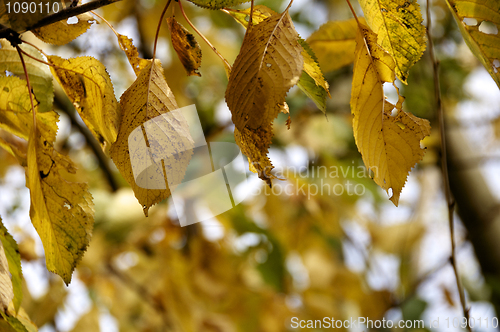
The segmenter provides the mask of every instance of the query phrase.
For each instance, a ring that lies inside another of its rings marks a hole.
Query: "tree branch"
[[[122,0],[95,0],[88,3],[78,6],[65,8],[58,12],[50,15],[46,16],[39,21],[33,25],[29,27],[24,31],[18,32],[19,33],[42,27],[55,23],[59,21],[68,19],[68,18],[88,12],[113,3]],[[13,30],[7,27],[3,26],[0,30],[0,38],[7,38],[12,35]]]
[[[431,32],[431,25],[430,2],[431,1],[427,0],[426,7],[427,28],[426,26],[429,48],[429,54],[432,62],[433,68],[434,87],[436,107],[440,129],[441,164],[442,177],[448,209],[448,218],[450,231],[451,249],[450,262],[452,266],[455,276],[458,291],[462,308],[463,314],[467,322],[469,322],[469,309],[466,302],[465,293],[460,277],[457,265],[456,254],[455,234],[454,227],[454,216],[455,200],[451,192],[448,170],[445,129],[444,120],[444,113],[442,105],[439,75],[439,64],[434,53],[434,47]],[[469,324],[467,324],[468,331],[473,332]]]
[[[77,120],[74,109],[73,109],[65,102],[60,94],[55,93],[54,98],[54,105],[68,116],[72,125],[83,135],[88,145],[93,152],[98,161],[100,168],[102,171],[112,192],[116,192],[120,186],[116,180],[110,167],[108,163],[109,159],[105,155],[97,141],[91,133],[88,128],[80,124]]]

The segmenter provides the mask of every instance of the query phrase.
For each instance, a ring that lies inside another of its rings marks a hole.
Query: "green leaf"
[[[420,59],[426,47],[425,28],[422,24],[422,16],[419,5],[417,1],[399,0],[360,0],[359,2],[365,15],[365,18],[368,25],[377,35],[377,43],[384,49],[394,58],[396,74],[401,81],[406,84],[410,68]]]
[[[302,53],[301,53],[304,58],[304,68],[298,83],[299,88],[314,102],[323,113],[326,113],[326,97],[331,97],[329,91],[329,86],[324,77],[319,65],[316,57],[313,51],[307,43],[303,40],[299,38],[299,42],[303,49]]]
[[[39,112],[44,113],[52,110],[53,98],[53,79],[49,67],[25,55],[23,55],[31,85],[34,93],[36,101],[39,105]],[[5,71],[8,71],[21,78],[25,79],[25,73],[19,56],[15,48],[11,47],[6,40],[0,40],[0,76],[4,76],[6,75]],[[44,61],[42,55],[35,49],[28,45],[20,45],[21,49],[35,58]]]
[[[12,277],[12,281],[14,296],[13,302],[16,312],[18,311],[21,303],[22,297],[22,276],[21,261],[18,246],[16,242],[13,238],[9,233],[1,221],[0,217],[0,240],[3,246],[7,259],[9,266],[9,270]]]
[[[12,330],[7,330],[6,332],[14,331],[15,332],[29,332],[26,328],[16,317],[10,316],[2,312],[1,314],[3,318],[8,324],[11,329]],[[0,327],[2,327],[1,324]]]
[[[251,1],[249,0],[188,0],[191,2],[201,7],[211,9],[220,9],[226,7],[231,7],[247,2]]]
[[[500,89],[500,36],[498,32],[500,27],[500,2],[496,0],[446,0],[458,25],[466,43],[473,53],[481,62]],[[476,24],[466,24],[465,19],[476,19]],[[487,27],[489,23],[492,30],[491,33],[482,29],[483,25]]]

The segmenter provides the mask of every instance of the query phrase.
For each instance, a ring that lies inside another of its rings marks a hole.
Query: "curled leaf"
[[[171,39],[173,47],[186,71],[189,76],[193,75],[200,76],[202,75],[197,71],[201,64],[202,54],[201,49],[193,34],[192,34],[180,24],[176,21],[174,17],[169,17],[167,20],[168,25],[171,35]]]
[[[143,68],[145,68],[148,64],[148,60],[139,57],[138,49],[134,45],[132,39],[127,37],[128,36],[117,34],[120,47],[125,53],[137,77]]]

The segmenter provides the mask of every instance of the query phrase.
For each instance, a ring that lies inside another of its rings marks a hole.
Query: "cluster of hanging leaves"
[[[249,160],[251,170],[271,186],[274,177],[268,153],[273,138],[273,122],[280,113],[289,113],[285,97],[295,84],[325,113],[330,88],[322,73],[352,64],[354,68],[351,97],[354,137],[366,167],[372,172],[374,181],[391,195],[390,199],[396,205],[411,168],[422,159],[424,152],[420,145],[422,139],[430,133],[429,122],[403,110],[404,97],[399,94],[396,78],[405,85],[411,68],[421,57],[425,49],[425,30],[419,5],[413,0],[359,0],[364,16],[342,21],[327,22],[304,41],[296,31],[288,9],[279,14],[261,4],[240,10],[230,8],[250,0],[188,0],[200,7],[222,11],[230,15],[247,30],[240,51],[232,67],[225,64],[228,82],[225,98],[232,115],[237,143]],[[60,275],[68,285],[73,271],[85,252],[90,240],[94,219],[93,201],[87,184],[69,181],[77,169],[72,161],[54,148],[57,129],[58,115],[53,110],[53,78],[59,83],[86,125],[132,188],[146,215],[151,206],[170,196],[170,189],[145,189],[137,185],[132,170],[128,140],[130,133],[150,120],[177,108],[176,100],[166,80],[159,60],[142,59],[129,37],[116,33],[117,42],[126,55],[137,77],[117,102],[111,80],[104,65],[96,59],[88,56],[66,59],[53,55],[43,55],[35,48],[22,44],[14,48],[4,38],[0,42],[0,146],[13,155],[26,170],[26,186],[30,189],[31,202],[30,217],[44,245],[47,269]],[[495,0],[446,0],[468,45],[500,87],[498,34],[500,4]],[[21,293],[21,266],[16,243],[0,222],[0,314],[16,332],[34,329],[20,307]],[[6,0],[0,4],[0,25],[20,33],[30,30],[40,39],[49,44],[64,45],[88,30],[95,21],[89,13],[78,15],[74,25],[63,21],[35,29],[29,28],[48,14],[15,14],[6,10]],[[194,36],[172,16],[167,21],[173,46],[188,75],[200,76],[201,50]],[[393,84],[398,92],[398,101],[393,105],[384,95],[384,84]],[[43,4],[58,4],[63,8],[75,4],[70,1],[43,0]],[[488,32],[481,28],[485,22],[491,26]],[[31,92],[27,85],[27,77],[31,86]]]

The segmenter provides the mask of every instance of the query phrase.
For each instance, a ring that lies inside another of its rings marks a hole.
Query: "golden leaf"
[[[137,77],[143,68],[144,68],[148,65],[149,61],[139,57],[138,49],[133,45],[132,39],[127,37],[128,36],[117,34],[120,47],[125,53]]]
[[[368,25],[378,36],[377,42],[384,49],[394,58],[396,74],[401,81],[406,84],[410,68],[420,59],[425,49],[426,42],[425,35],[426,31],[422,23],[422,17],[419,4],[415,1],[409,0],[360,0],[360,4],[364,13]]]
[[[322,69],[326,72],[335,70],[350,64],[354,61],[354,54],[356,46],[356,37],[358,29],[355,18],[343,21],[330,21],[324,24],[306,40],[317,57]],[[360,17],[361,22],[365,21]]]
[[[104,65],[96,59],[91,57],[80,57],[68,59],[64,59],[57,56],[49,56],[48,61],[56,66],[51,68],[53,74],[77,109],[82,119],[102,146],[107,148],[116,141],[118,123],[120,116],[120,112],[119,105],[115,97],[112,83]]]
[[[9,303],[13,300],[14,296],[13,286],[12,282],[10,278],[9,266],[7,258],[5,252],[4,247],[2,242],[0,242],[0,301],[1,309],[4,313],[8,307]]]
[[[396,107],[386,101],[383,90],[383,82],[394,82],[395,78],[394,71],[395,64],[391,56],[377,45],[377,36],[367,27],[360,24],[355,55],[354,72],[351,96],[351,109],[353,116],[353,127],[355,140],[366,167],[374,173],[374,181],[387,192],[391,189],[392,193],[391,201],[397,206],[400,194],[410,170],[418,162],[422,159],[425,150],[420,147],[420,141],[431,132],[428,120],[418,118],[402,110],[402,96]]]
[[[35,99],[38,103],[39,112],[44,113],[52,110],[53,98],[53,78],[48,67],[33,59],[27,56],[23,55],[24,60],[30,81],[31,86],[33,90]],[[5,75],[5,71],[8,71],[21,78],[25,79],[25,73],[17,50],[10,45],[4,38],[3,40],[0,40],[0,76]],[[35,58],[45,61],[39,51],[28,45],[19,45],[21,49]]]
[[[259,176],[270,183],[270,180],[266,176],[272,167],[268,158],[264,157],[271,142],[272,134],[272,122],[284,106],[286,94],[290,88],[298,82],[303,68],[302,48],[298,42],[299,36],[295,30],[288,11],[281,14],[276,14],[267,18],[257,25],[252,25],[247,31],[239,54],[235,61],[229,80],[225,96],[227,104],[232,113],[232,119],[241,135],[236,135],[236,141],[241,148],[246,151],[247,157],[255,156],[259,159],[249,159],[249,163],[266,172],[260,172]],[[264,131],[265,135],[261,135]]]
[[[318,60],[313,51],[303,39],[299,38],[298,41],[303,48],[302,53],[304,64],[303,71],[297,84],[302,91],[310,98],[311,98],[321,111],[326,112],[326,96],[330,97],[329,88],[328,84],[325,79],[318,63]],[[262,21],[271,16],[277,13],[264,5],[258,5],[253,8],[252,21],[254,25],[261,23]],[[232,16],[235,20],[246,28],[247,28],[250,17],[251,7],[244,10],[229,10],[225,9],[224,11]],[[288,113],[284,108],[282,113]]]
[[[31,112],[31,108],[30,99],[27,86],[25,81],[19,78],[11,76],[7,77],[0,77],[0,127],[17,136],[26,140],[28,139],[32,130],[33,116]],[[54,143],[57,129],[58,114],[53,111],[43,113],[37,112],[38,128],[42,134],[50,143]]]
[[[13,299],[14,308],[17,313],[21,304],[22,296],[22,278],[21,259],[18,246],[15,240],[9,233],[1,221],[0,217],[0,241],[3,246],[6,258],[8,262],[8,269],[10,273],[13,289],[14,298]]]
[[[164,77],[162,68],[159,60],[150,63],[141,72],[134,83],[121,96],[120,102],[123,113],[118,136],[116,142],[111,148],[111,157],[122,175],[131,186],[135,195],[142,207],[146,216],[150,207],[171,195],[166,178],[165,170],[157,170],[157,174],[144,174],[146,182],[151,179],[152,186],[148,188],[144,188],[138,185],[134,176],[131,158],[137,158],[133,151],[129,151],[129,138],[132,132],[140,128],[147,134],[144,138],[149,149],[158,156],[165,152],[169,144],[184,144],[189,150],[189,142],[169,142],[168,133],[162,132],[163,128],[159,125],[153,126],[153,132],[146,131],[145,124],[158,116],[177,109],[177,103]],[[189,136],[188,125],[177,118],[178,122],[177,129],[184,132],[185,136]],[[184,159],[177,162],[176,168],[186,166],[189,161]],[[185,173],[179,170],[180,177]],[[152,183],[158,180],[163,183]],[[164,165],[162,166],[168,167],[173,165]],[[159,136],[161,141],[156,141]],[[158,189],[150,189],[153,187]]]
[[[267,7],[263,5],[255,5],[252,16],[252,21],[255,26],[267,18],[273,15],[276,15],[276,12]],[[248,25],[250,15],[251,7],[243,10],[232,10],[222,9],[231,16],[246,29]]]
[[[47,269],[61,276],[66,284],[70,284],[72,272],[83,255],[89,243],[93,227],[94,215],[92,197],[88,190],[88,185],[84,183],[67,182],[60,172],[76,173],[76,168],[68,157],[62,155],[55,150],[50,142],[42,136],[38,130],[32,130],[28,143],[28,165],[26,171],[26,185],[30,190],[31,203],[30,214],[32,222],[39,235],[44,247]]]
[[[92,15],[88,13],[84,13],[76,16],[78,21],[74,23],[69,23],[66,21],[59,21],[49,25],[35,29],[31,30],[36,37],[47,43],[57,45],[64,45],[70,42],[79,36],[87,31],[94,22],[94,19]]]
[[[201,49],[194,36],[186,29],[176,21],[174,17],[169,17],[167,20],[168,25],[171,35],[171,39],[173,47],[186,71],[189,76],[193,75],[200,76],[202,75],[197,71],[201,64],[202,54]]]
[[[500,37],[499,33],[500,23],[500,2],[496,0],[446,0],[458,25],[466,43],[469,47],[474,55],[478,58],[494,80],[500,89]],[[466,18],[470,20],[476,19],[476,24],[465,23]]]

